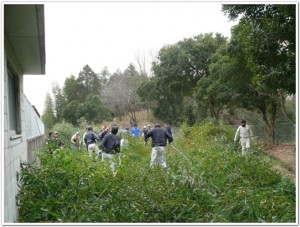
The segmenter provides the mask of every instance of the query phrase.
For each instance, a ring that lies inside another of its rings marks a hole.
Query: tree
[[[258,92],[262,93],[276,99],[280,102],[281,107],[283,114],[295,124],[295,120],[287,112],[285,106],[285,101],[288,96],[295,94],[296,69],[295,65],[296,59],[295,55],[296,35],[296,5],[290,4],[274,4],[270,5],[223,5],[222,9],[229,17],[232,21],[242,14],[239,24],[240,26],[236,27],[233,32],[239,33],[239,43],[244,47],[244,51],[247,57],[248,65],[255,75],[253,78],[253,84]]]
[[[120,117],[128,114],[130,118],[134,121],[136,121],[135,113],[142,108],[142,104],[138,95],[137,94],[137,90],[140,85],[147,79],[145,76],[141,76],[136,70],[133,64],[130,64],[127,69],[124,70],[124,72],[119,71],[115,72],[108,82],[106,86],[103,91],[102,95],[104,102],[108,105],[115,115],[115,116]]]
[[[232,62],[227,53],[227,42],[217,49],[216,53],[212,57],[211,62],[209,66],[209,75],[203,77],[198,80],[196,89],[195,90],[195,95],[200,105],[204,108],[210,109],[209,110],[211,118],[219,119],[221,112],[225,109],[227,109],[233,105],[233,101],[234,91],[233,87],[234,85],[234,80],[228,79],[227,76],[233,74],[231,73],[236,73],[235,69],[236,65]]]
[[[111,112],[102,102],[99,95],[97,95],[89,94],[86,98],[85,102],[78,105],[78,106],[76,113],[77,120],[83,117],[90,123],[100,123],[104,120],[110,119],[111,117]]]
[[[192,38],[182,40],[173,45],[166,46],[160,49],[158,56],[157,61],[153,62],[152,70],[156,79],[152,79],[149,83],[156,87],[152,89],[144,83],[139,90],[140,95],[147,95],[145,91],[151,90],[152,99],[157,100],[157,105],[153,112],[155,116],[160,119],[170,117],[170,119],[166,121],[175,124],[183,120],[182,117],[182,111],[184,104],[185,97],[192,97],[198,81],[202,78],[210,76],[209,68],[212,58],[217,49],[226,42],[226,38],[219,33],[215,34],[212,33],[208,34],[201,34]],[[149,99],[146,96],[145,99]]]
[[[77,115],[77,108],[79,107],[80,103],[80,101],[78,100],[73,100],[69,102],[68,102],[64,108],[63,113],[63,118],[68,122],[74,125],[77,125],[78,123],[78,119],[79,119]]]
[[[274,95],[268,95],[259,91],[256,87],[254,83],[255,73],[249,65],[249,61],[246,49],[242,41],[244,37],[244,33],[240,31],[246,29],[244,25],[236,25],[232,30],[232,37],[228,46],[228,55],[220,58],[215,64],[211,65],[212,70],[216,66],[221,69],[222,62],[226,64],[222,68],[222,72],[224,78],[232,83],[231,87],[234,92],[233,100],[236,107],[241,107],[246,109],[255,111],[259,110],[263,119],[266,124],[266,128],[270,139],[274,144],[275,140],[275,126],[278,101]],[[227,58],[227,63],[223,61]]]
[[[89,65],[85,65],[87,66],[84,66],[82,71],[80,71],[80,72],[77,79],[78,86],[81,96],[79,100],[83,102],[85,99],[89,94],[100,95],[101,87],[101,81],[97,74],[91,69]]]
[[[295,5],[223,5],[223,11],[228,14],[230,19],[234,19],[241,15],[240,23],[232,29],[232,33],[231,46],[235,53],[242,52],[246,60],[246,65],[251,71],[252,88],[257,93],[256,98],[256,106],[261,112],[267,127],[270,139],[274,142],[276,115],[278,108],[279,102],[284,113],[288,116],[285,110],[285,101],[287,96],[295,93]]]
[[[81,100],[82,98],[83,95],[80,93],[79,88],[79,84],[78,84],[76,79],[74,75],[70,75],[72,76],[66,78],[64,83],[63,92],[64,95],[67,103],[68,103],[74,100]],[[84,100],[84,99],[82,100],[83,102]]]
[[[56,118],[56,122],[62,122],[63,118],[63,111],[66,104],[66,102],[65,98],[63,94],[63,92],[59,85],[56,82],[54,85],[53,83],[52,91],[54,95],[54,107]]]
[[[44,124],[46,129],[48,130],[52,128],[54,126],[55,122],[55,118],[53,108],[53,104],[52,99],[49,93],[46,94],[44,110],[42,117],[42,120]]]

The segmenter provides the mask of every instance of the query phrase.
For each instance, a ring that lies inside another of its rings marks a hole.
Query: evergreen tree
[[[46,94],[46,95],[44,111],[42,116],[42,120],[45,126],[46,130],[48,130],[52,128],[54,126],[55,122],[55,118],[53,108],[53,102],[51,97],[49,93]]]

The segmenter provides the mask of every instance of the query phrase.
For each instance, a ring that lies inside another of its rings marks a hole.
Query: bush
[[[90,158],[87,152],[74,152],[66,148],[50,156],[46,151],[39,154],[40,164],[22,164],[21,187],[18,197],[19,207],[19,222],[88,223],[214,223],[259,223],[263,222],[276,223],[291,223],[296,221],[295,185],[277,173],[272,167],[272,163],[265,159],[263,153],[256,152],[247,157],[240,156],[240,152],[232,141],[233,129],[208,123],[190,128],[185,126],[181,129],[182,134],[177,134],[173,146],[167,146],[167,170],[157,167],[151,169],[149,166],[151,150],[151,146],[144,146],[142,140],[129,138],[129,146],[122,151],[121,162],[117,167],[118,174],[113,178],[109,164]]]

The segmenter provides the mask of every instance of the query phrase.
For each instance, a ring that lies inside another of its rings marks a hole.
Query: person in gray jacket
[[[173,140],[173,137],[165,130],[161,128],[159,122],[154,125],[155,128],[151,130],[146,134],[145,139],[148,139],[150,136],[152,139],[152,148],[150,166],[152,169],[154,165],[158,163],[163,167],[167,167],[166,162],[165,147],[167,143],[167,139],[168,140],[170,144]]]

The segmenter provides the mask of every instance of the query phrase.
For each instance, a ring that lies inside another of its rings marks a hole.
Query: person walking
[[[170,125],[166,124],[164,124],[165,130],[172,136],[173,136],[172,131]],[[167,143],[171,143],[168,141],[167,139]]]
[[[87,134],[88,130],[88,127],[86,127],[86,132],[84,133],[82,138],[83,138],[82,142],[85,147],[86,147],[86,151],[88,152],[88,145],[86,144],[84,139],[86,134]]]
[[[120,150],[120,142],[121,138],[117,137],[116,135],[118,132],[118,126],[114,125],[111,129],[111,133],[106,136],[105,136],[100,145],[100,149],[103,150],[102,155],[102,162],[104,162],[107,158],[110,162],[110,166],[112,170],[114,176],[116,175],[115,166],[114,160],[116,155],[119,156]]]
[[[144,135],[146,134],[148,130],[147,129],[146,125],[145,124],[142,131]]]
[[[134,125],[134,127],[132,127],[131,132],[133,137],[138,138],[139,136],[139,135],[143,134],[142,130],[137,127],[138,126],[135,122]]]
[[[151,130],[151,125],[149,124],[148,123],[147,128],[145,125],[143,130],[144,138],[144,142],[145,140],[144,145],[148,145],[148,139],[145,138],[147,133]]]
[[[249,125],[247,125],[245,120],[243,120],[242,119],[241,124],[237,129],[235,134],[234,141],[235,142],[237,141],[238,137],[240,138],[240,142],[242,149],[242,155],[246,155],[247,154],[250,147],[250,140],[253,136],[252,132]]]
[[[88,130],[84,138],[85,143],[88,147],[89,156],[92,157],[94,151],[95,152],[97,153],[95,154],[99,154],[100,152],[97,146],[96,141],[96,140],[100,141],[100,139],[98,135],[94,132],[92,127],[90,126],[88,126],[87,129]]]
[[[162,167],[166,168],[167,167],[166,162],[165,148],[167,140],[167,138],[170,144],[173,140],[173,137],[166,130],[162,129],[159,123],[154,124],[154,129],[151,130],[146,134],[145,139],[148,139],[150,136],[152,139],[152,148],[150,166],[152,169],[155,164],[159,163]]]
[[[71,137],[71,145],[73,150],[76,150],[80,148],[80,134],[81,133],[77,132]]]
[[[106,126],[104,124],[101,128],[99,135],[100,141],[101,142],[106,134],[107,132]]]

